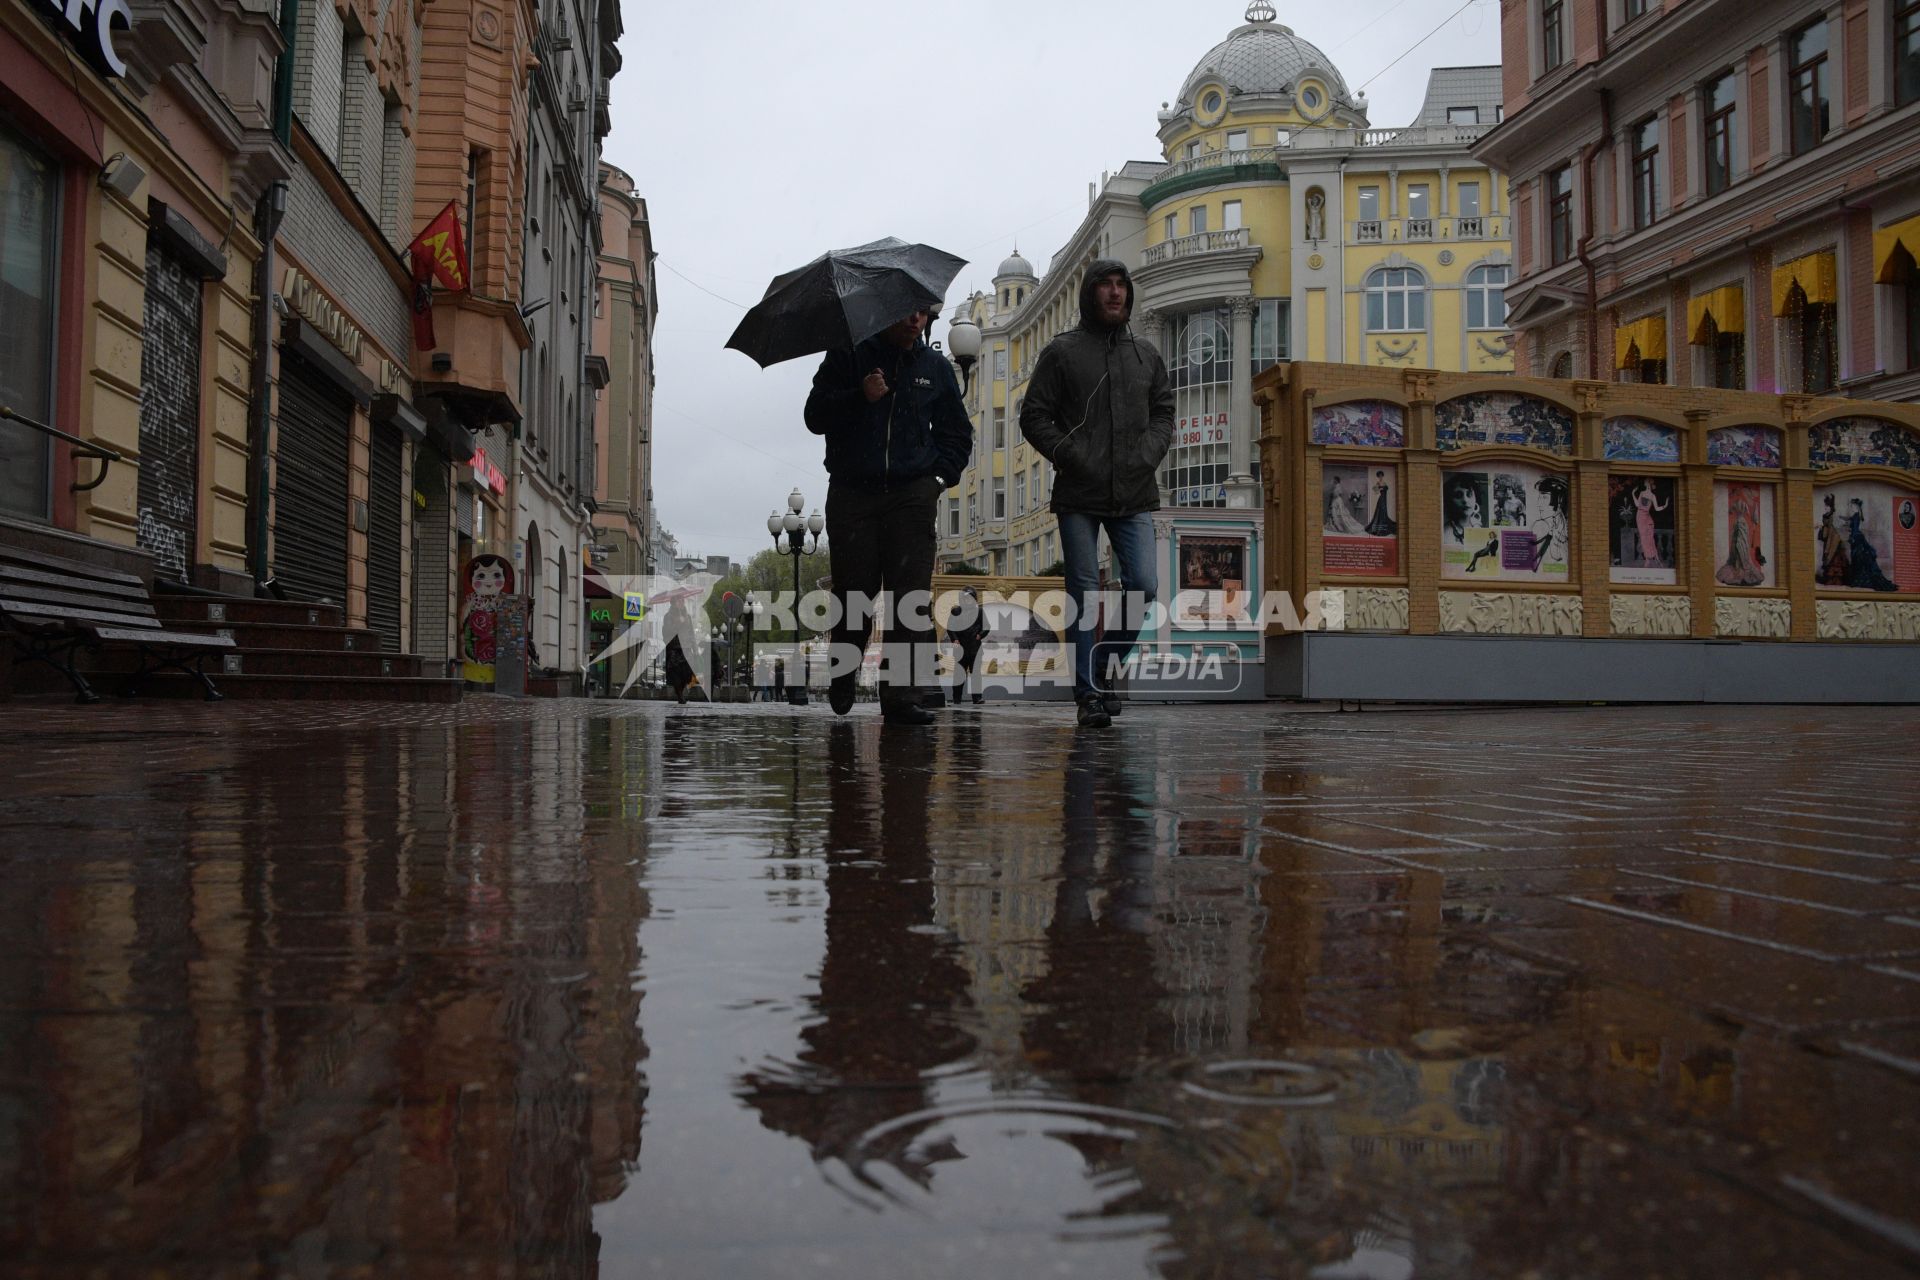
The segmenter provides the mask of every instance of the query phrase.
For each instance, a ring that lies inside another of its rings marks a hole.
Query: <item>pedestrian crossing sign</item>
[[[639,621],[645,618],[646,612],[646,596],[644,592],[623,592],[624,611],[623,615],[626,621]]]

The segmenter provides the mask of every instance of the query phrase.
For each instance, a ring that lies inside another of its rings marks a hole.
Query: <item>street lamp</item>
[[[970,388],[971,371],[977,360],[982,342],[982,335],[979,326],[969,319],[963,317],[952,321],[948,334],[948,349],[963,375],[963,397]]]
[[[795,653],[800,662],[799,679],[788,683],[788,700],[791,706],[808,705],[807,669],[800,641],[798,614],[800,599],[800,557],[814,555],[824,548],[824,518],[817,507],[810,516],[802,517],[805,499],[797,486],[789,493],[786,513],[775,511],[769,515],[767,526],[777,552],[793,557],[795,624]]]

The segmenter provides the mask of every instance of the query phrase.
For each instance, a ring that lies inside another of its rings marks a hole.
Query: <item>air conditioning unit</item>
[[[549,47],[554,50],[570,50],[572,46],[572,37],[568,21],[568,10],[563,5],[557,11],[549,39]]]

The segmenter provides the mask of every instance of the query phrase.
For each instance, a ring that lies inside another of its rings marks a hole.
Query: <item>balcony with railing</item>
[[[1148,267],[1172,261],[1195,258],[1210,254],[1247,251],[1253,247],[1248,227],[1203,232],[1173,239],[1146,248],[1142,256],[1142,267]]]
[[[1349,242],[1358,244],[1447,241],[1474,241],[1500,238],[1503,224],[1502,217],[1467,217],[1368,219],[1349,223]]]
[[[1404,222],[1405,238],[1410,241],[1425,241],[1433,239],[1434,230],[1433,225],[1433,220],[1429,218],[1406,218]]]

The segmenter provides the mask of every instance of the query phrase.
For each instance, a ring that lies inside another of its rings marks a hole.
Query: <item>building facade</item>
[[[1532,374],[1908,401],[1920,390],[1920,234],[1920,9],[1901,0],[1737,4],[1727,0],[1509,1],[1503,4],[1503,83],[1508,119],[1475,147],[1475,155],[1514,174],[1518,271],[1510,295],[1522,369]]]
[[[1049,466],[1018,434],[1019,409],[1037,357],[1052,338],[1079,323],[1079,293],[1092,260],[1109,256],[1128,263],[1136,281],[1135,330],[1160,345],[1176,395],[1176,431],[1161,477],[1163,508],[1156,518],[1162,588],[1238,589],[1259,580],[1263,505],[1252,388],[1259,372],[1291,357],[1501,374],[1512,370],[1504,294],[1510,263],[1505,180],[1467,150],[1501,116],[1497,68],[1443,68],[1432,72],[1421,114],[1405,128],[1373,129],[1365,107],[1325,54],[1276,21],[1272,5],[1255,0],[1241,25],[1201,58],[1158,119],[1162,159],[1128,163],[1092,190],[1088,215],[1040,278],[1017,252],[999,266],[992,293],[969,297],[961,310],[983,328],[982,356],[968,395],[976,433],[976,457],[940,509],[941,561],[1013,576],[1040,573],[1059,559]],[[1217,640],[1229,656],[1257,658],[1258,636],[1250,631]]]
[[[106,3],[81,9],[5,0],[0,18],[0,201],[0,403],[24,417],[117,452],[124,460],[106,467],[69,443],[16,421],[0,421],[0,526],[57,554],[122,556],[121,565],[163,579],[213,586],[246,581],[250,542],[249,461],[257,425],[250,417],[260,293],[253,278],[264,247],[255,219],[269,190],[293,168],[290,152],[274,134],[273,84],[284,41],[270,11],[253,4]]]

